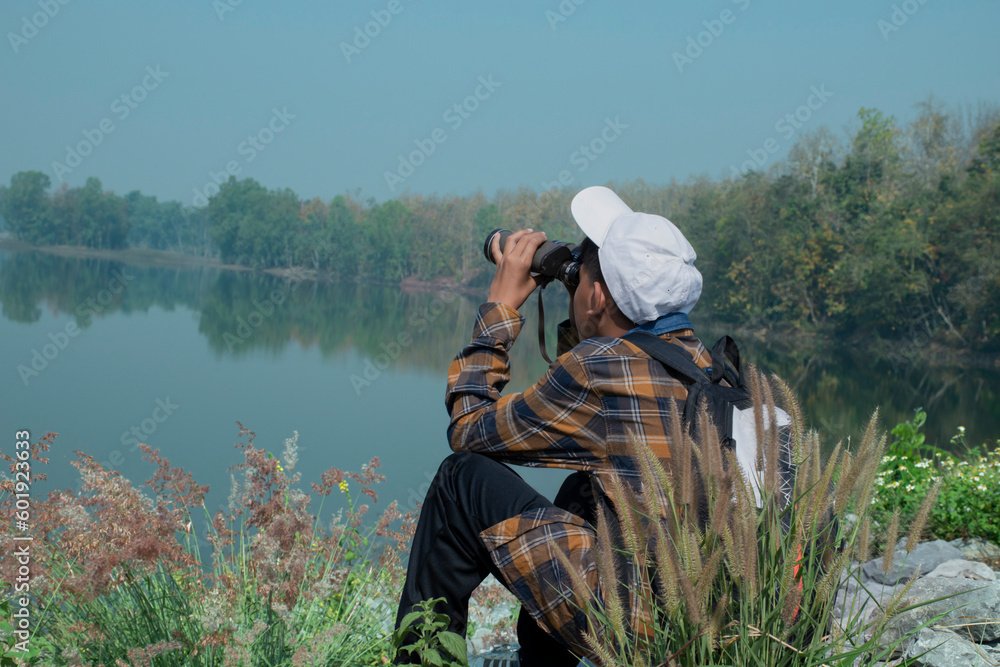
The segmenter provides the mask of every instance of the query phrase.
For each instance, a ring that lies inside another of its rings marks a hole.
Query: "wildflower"
[[[282,467],[279,462],[277,465],[277,471],[282,472],[284,471],[283,467]]]
[[[925,468],[929,467],[931,462],[928,460],[922,460],[922,461],[915,464],[915,467],[920,468]]]
[[[987,489],[988,488],[984,485],[980,484],[975,488],[980,491],[986,491]]]
[[[293,470],[298,459],[298,454],[297,441],[299,433],[296,429],[293,433],[293,437],[285,440],[285,446],[284,457],[289,470]]]
[[[913,491],[915,488],[916,487],[912,484],[908,484],[905,488],[906,491],[909,492]]]
[[[346,493],[348,490],[348,483],[346,480],[342,480],[339,485],[339,487],[342,493]]]
[[[964,434],[965,430],[965,427],[960,425],[959,427],[958,425],[958,430],[959,434]]]

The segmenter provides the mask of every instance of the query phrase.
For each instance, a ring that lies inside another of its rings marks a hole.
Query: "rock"
[[[961,559],[954,559],[943,563],[925,576],[928,578],[940,577],[953,578],[964,578],[985,581],[992,581],[996,580],[996,576],[991,568],[987,565],[981,562]]]
[[[492,631],[488,628],[480,628],[474,633],[472,637],[467,638],[468,654],[479,654],[484,652],[488,648],[485,644]]]
[[[991,667],[990,654],[994,652],[979,646],[952,632],[923,629],[906,647],[905,658],[914,661],[908,664],[918,667]]]
[[[845,629],[852,625],[856,628],[860,628],[873,620],[880,611],[890,601],[897,590],[896,586],[878,584],[871,582],[860,584],[854,580],[850,580],[839,592],[832,612],[835,622]]]
[[[947,596],[952,596],[903,613],[891,621],[883,637],[883,644],[895,641],[901,634],[916,628],[944,612],[945,616],[929,626],[931,630],[950,630],[979,643],[990,643],[1000,639],[1000,582],[985,582],[966,579],[953,579],[937,577],[918,579],[910,588],[903,602],[907,606]]]
[[[950,541],[949,544],[957,548],[962,552],[965,559],[982,562],[991,563],[996,563],[1000,562],[1000,546],[980,538],[961,538]]]
[[[929,572],[948,560],[963,559],[963,553],[957,548],[942,540],[918,544],[910,554],[903,549],[896,549],[891,569],[887,574],[883,570],[883,558],[878,558],[868,562],[862,567],[866,576],[877,583],[891,585],[911,579],[918,572],[924,574]]]

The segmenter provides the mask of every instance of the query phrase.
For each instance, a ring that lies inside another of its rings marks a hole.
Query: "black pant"
[[[539,494],[509,467],[483,455],[461,453],[451,455],[441,464],[424,501],[414,538],[396,621],[396,628],[415,604],[426,599],[444,597],[446,601],[435,609],[450,616],[449,630],[465,637],[469,599],[476,587],[491,573],[502,583],[502,577],[478,536],[482,530],[531,509],[556,506],[571,512],[594,524],[589,477],[584,473],[574,473],[567,478],[553,503]],[[561,640],[543,631],[522,607],[517,628],[522,665],[575,666],[579,663]]]

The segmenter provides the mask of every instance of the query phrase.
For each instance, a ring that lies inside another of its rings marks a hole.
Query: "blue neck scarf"
[[[651,333],[655,335],[659,335],[668,332],[683,329],[693,329],[691,322],[687,314],[682,312],[674,312],[661,316],[655,320],[644,323],[631,329],[628,333],[639,331]]]

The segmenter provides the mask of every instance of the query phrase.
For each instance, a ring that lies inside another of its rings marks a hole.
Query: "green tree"
[[[333,200],[329,208],[327,223],[329,246],[327,260],[329,268],[334,274],[344,277],[352,277],[356,275],[360,268],[359,256],[362,250],[363,236],[363,231],[357,220],[354,212],[348,205],[347,199],[342,195],[337,195]]]
[[[103,192],[100,180],[91,176],[78,192],[77,202],[78,210],[78,234],[70,237],[70,243],[105,249],[113,249],[125,247],[129,226],[127,201],[111,192]]]
[[[300,223],[299,216],[300,205],[297,195],[289,189],[269,191],[253,179],[236,180],[232,175],[229,180],[220,186],[220,191],[209,200],[208,213],[210,236],[218,248],[223,261],[267,267],[273,267],[287,262],[292,255],[294,232]]]
[[[136,190],[129,193],[125,196],[125,200],[128,204],[130,228],[128,236],[129,245],[162,250],[169,248],[167,222],[163,208],[154,196],[147,196]]]
[[[55,242],[54,216],[51,199],[47,192],[51,184],[49,177],[44,173],[36,171],[24,171],[13,175],[9,187],[0,187],[0,213],[4,218],[13,236],[18,239],[36,245],[43,245]]]
[[[363,253],[366,272],[386,280],[397,281],[411,274],[409,259],[413,240],[413,214],[405,205],[397,201],[390,201],[370,207],[366,213],[363,225],[366,244]]]

